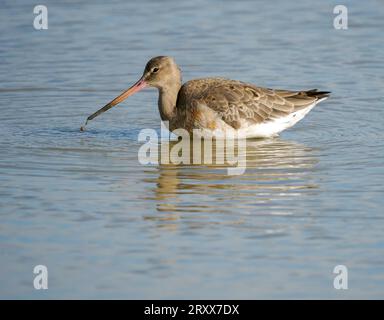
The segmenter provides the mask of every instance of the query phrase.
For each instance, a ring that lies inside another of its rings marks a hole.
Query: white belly
[[[324,98],[317,101],[308,107],[292,113],[287,116],[257,124],[252,123],[248,120],[244,120],[240,128],[236,130],[221,119],[218,119],[217,114],[212,115],[217,117],[215,130],[208,129],[203,127],[198,135],[205,136],[214,136],[218,138],[223,135],[227,138],[233,137],[242,138],[266,138],[276,136],[284,130],[291,127],[304,118],[307,113],[318,103],[327,98]],[[208,114],[214,112],[204,105],[200,106],[202,111]]]
[[[249,125],[245,124],[243,127],[238,130],[238,136],[245,138],[263,138],[277,136],[281,132],[286,129],[291,127],[299,121],[304,118],[307,113],[321,100],[320,100],[306,108],[290,114],[288,116],[276,119],[262,123]]]
[[[250,125],[246,127],[240,128],[238,131],[239,136],[249,138],[254,137],[252,138],[263,137],[271,137],[277,135],[284,130],[293,126],[299,121],[304,118],[305,115],[313,108],[315,104],[309,107],[293,113],[285,117],[280,118],[269,121],[263,123]]]

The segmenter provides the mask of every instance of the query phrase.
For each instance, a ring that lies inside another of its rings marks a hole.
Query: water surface
[[[333,23],[335,1],[306,2],[258,1],[131,2],[127,1],[45,1],[49,11],[49,30],[33,30],[33,2],[4,0],[0,6],[0,222],[0,298],[303,298],[384,298],[384,216],[383,212],[384,144],[383,124],[384,80],[382,36],[384,7],[381,1],[348,1],[349,30],[334,30]],[[160,129],[156,90],[145,90],[93,121],[84,134],[78,130],[85,118],[138,79],[147,60],[155,55],[172,55],[182,68],[184,80],[206,76],[223,76],[274,88],[331,90],[332,97],[318,106],[301,122],[275,139],[249,141],[247,148],[247,170],[243,176],[228,176],[225,168],[211,166],[141,165],[137,160],[138,134],[142,128]],[[47,265],[49,272],[49,290],[34,291],[32,269],[37,264]],[[349,269],[349,290],[339,292],[333,288],[333,268],[341,263]]]

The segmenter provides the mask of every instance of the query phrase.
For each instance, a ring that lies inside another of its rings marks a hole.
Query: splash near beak
[[[147,85],[143,77],[132,86],[117,97],[111,101],[103,107],[88,117],[85,123],[80,129],[80,131],[84,131],[86,126],[88,122],[111,108],[116,105],[123,101],[130,96],[146,87]]]

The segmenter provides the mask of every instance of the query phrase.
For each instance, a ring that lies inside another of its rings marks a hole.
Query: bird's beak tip
[[[130,96],[148,86],[148,84],[145,79],[143,75],[135,84],[121,94],[106,105],[88,117],[85,123],[80,129],[80,131],[85,131],[85,127],[89,121],[93,119],[102,113],[106,111],[123,101]]]

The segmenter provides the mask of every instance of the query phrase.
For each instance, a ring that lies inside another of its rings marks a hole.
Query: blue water
[[[349,30],[334,30],[333,23],[335,1],[161,1],[43,1],[48,8],[49,29],[38,31],[33,28],[33,0],[1,0],[0,9],[0,298],[161,298],[329,298],[333,299],[384,298],[384,187],[384,78],[383,53],[384,5],[382,1],[344,1],[349,10]],[[148,59],[158,55],[172,55],[182,68],[184,80],[207,76],[221,76],[251,82],[261,86],[296,90],[315,88],[332,91],[331,98],[317,106],[305,119],[276,139],[248,141],[247,170],[243,176],[228,176],[225,169],[207,166],[139,165],[137,136],[142,128],[160,129],[156,90],[145,90],[93,121],[84,134],[78,130],[84,119],[138,79]],[[39,264],[47,265],[49,273],[49,290],[35,290],[33,268]],[[348,290],[334,290],[335,265],[345,265],[348,269]]]

